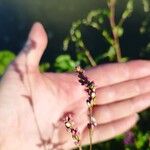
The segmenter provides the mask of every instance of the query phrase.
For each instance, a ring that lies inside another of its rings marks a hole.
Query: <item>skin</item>
[[[8,68],[0,82],[0,150],[25,150],[29,149],[33,150],[62,149],[70,149],[74,147],[74,144],[70,134],[66,131],[62,119],[65,114],[72,113],[75,124],[82,136],[82,144],[88,144],[89,139],[88,136],[88,131],[86,127],[88,121],[87,116],[87,107],[86,102],[87,95],[82,86],[78,82],[77,74],[71,73],[40,73],[38,68],[39,62],[46,47],[47,43],[47,36],[41,24],[39,23],[35,23],[30,32],[27,43],[15,60]],[[94,142],[104,141],[112,138],[128,130],[134,126],[138,120],[138,116],[137,113],[149,108],[150,104],[150,61],[136,60],[125,63],[117,63],[98,66],[97,67],[86,70],[86,74],[89,78],[89,80],[93,80],[96,85],[96,92],[97,98],[93,113],[96,119],[98,124],[95,128],[93,139]]]

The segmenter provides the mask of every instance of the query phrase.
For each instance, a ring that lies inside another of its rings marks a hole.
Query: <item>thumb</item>
[[[37,69],[41,58],[44,51],[47,45],[48,40],[47,37],[46,33],[41,23],[34,23],[34,25],[32,27],[30,32],[26,43],[24,47],[21,51],[17,58],[16,59],[17,64],[20,65],[26,65],[28,68],[34,70],[32,69]]]

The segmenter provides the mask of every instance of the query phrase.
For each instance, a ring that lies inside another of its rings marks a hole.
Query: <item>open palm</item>
[[[29,149],[33,150],[64,149],[70,149],[74,147],[74,145],[70,135],[66,131],[62,119],[66,114],[71,113],[73,117],[76,126],[79,130],[82,136],[82,144],[88,144],[88,132],[86,128],[87,122],[88,122],[86,100],[87,96],[84,90],[84,87],[80,86],[76,74],[66,73],[40,73],[38,67],[42,55],[47,44],[47,36],[41,24],[35,23],[33,26],[29,35],[27,43],[14,62],[8,68],[0,83],[0,150],[25,150]],[[94,115],[97,121],[98,125],[95,129],[93,137],[95,142],[107,140],[130,129],[138,120],[137,113],[149,107],[150,105],[150,87],[149,89],[150,81],[150,61],[131,61],[131,62],[119,64],[111,64],[99,66],[90,69],[86,71],[87,76],[96,83],[96,93],[97,97],[96,104],[94,108]]]

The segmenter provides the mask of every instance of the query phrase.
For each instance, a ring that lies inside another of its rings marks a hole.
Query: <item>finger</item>
[[[105,85],[110,85],[121,82],[133,79],[143,78],[141,77],[149,76],[150,74],[150,61],[138,60],[134,61],[132,61],[124,63],[118,63],[103,65],[95,67],[86,71],[88,77],[89,76],[90,79],[95,81],[95,82],[98,87],[107,86]]]
[[[127,99],[133,97],[149,92],[150,92],[150,87],[149,89],[150,81],[150,77],[144,77],[146,78],[142,78],[134,80],[124,82],[109,86],[101,88],[98,88],[96,91],[97,99],[96,103],[102,105],[100,104],[105,104],[115,102],[121,100]]]
[[[108,104],[109,105],[96,106],[93,111],[93,116],[95,117],[98,124],[102,124],[114,121],[128,116],[142,111],[142,110],[146,109],[150,107],[150,93],[146,93],[148,94],[140,95],[140,96],[125,100],[126,101],[122,101],[114,103]]]
[[[32,27],[30,32],[26,43],[24,47],[18,56],[16,60],[16,61],[19,65],[25,64],[29,67],[27,68],[36,69],[37,69],[41,58],[44,51],[47,45],[47,36],[45,31],[43,27],[40,23],[35,23]]]
[[[97,126],[98,127],[95,127],[93,134],[93,143],[94,143],[107,140],[112,138],[118,135],[123,133],[133,127],[138,120],[138,116],[139,115],[136,114],[132,115],[122,119],[109,123]],[[88,129],[85,129],[83,136],[83,138],[82,143],[85,144],[90,143],[88,142],[89,140],[89,134],[88,136],[89,132]]]

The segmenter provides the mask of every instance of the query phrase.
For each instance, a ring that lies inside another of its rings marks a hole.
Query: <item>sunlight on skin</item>
[[[88,121],[87,114],[87,107],[85,102],[87,97],[83,87],[78,82],[77,74],[59,73],[40,73],[38,67],[41,58],[47,44],[47,36],[41,24],[39,23],[35,23],[32,28],[28,38],[28,42],[16,59],[8,68],[0,83],[0,150],[25,150],[29,149],[36,150],[44,150],[49,148],[56,149],[70,149],[75,146],[71,137],[66,131],[64,124],[61,120],[62,116],[66,113],[69,112],[73,113],[75,123],[82,134],[82,138],[83,144],[88,144],[88,139],[86,127]],[[148,88],[150,81],[150,61],[142,61],[138,60],[120,64],[111,64],[96,67],[86,71],[86,73],[90,79],[94,80],[96,84],[97,104],[94,110],[95,116],[99,123],[95,130],[93,138],[94,142],[104,141],[124,132],[134,126],[138,119],[137,113],[149,107],[150,105],[150,89]],[[135,105],[135,109],[124,109],[123,107],[129,108],[131,105]],[[140,89],[137,93],[137,90],[128,91],[130,86],[135,89]]]

